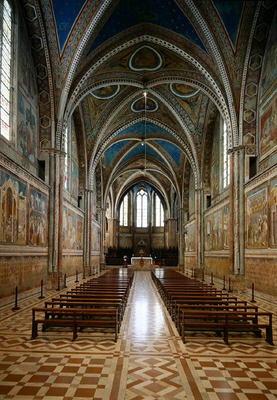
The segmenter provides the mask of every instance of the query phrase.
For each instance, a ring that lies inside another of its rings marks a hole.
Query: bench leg
[[[38,323],[35,321],[33,321],[32,324],[32,332],[31,339],[35,339],[37,336],[38,327]]]
[[[77,328],[78,330],[77,324],[74,324],[73,327],[73,341],[77,339]]]
[[[223,331],[223,337],[225,344],[229,345],[227,344],[229,344],[228,339],[228,329],[225,327]]]
[[[270,345],[274,345],[273,340],[272,326],[268,326],[267,328],[266,326],[266,342],[270,344]]]

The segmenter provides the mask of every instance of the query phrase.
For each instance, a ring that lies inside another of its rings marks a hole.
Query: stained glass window
[[[69,135],[68,128],[67,126],[65,130],[64,143],[64,150],[65,154],[64,165],[64,188],[67,190],[69,190],[69,150]]]
[[[155,226],[159,227],[163,227],[164,225],[164,209],[159,196],[156,193],[155,195]]]
[[[1,17],[0,26],[0,44],[1,48],[0,67],[0,89],[1,93],[0,110],[0,118],[1,122],[0,127],[0,134],[7,139],[10,140],[11,133],[10,120],[11,98],[11,69],[12,47],[12,10],[10,4],[8,0],[4,0],[3,3],[2,8],[0,8]]]
[[[137,194],[136,204],[137,212],[137,219],[136,217],[137,223],[137,227],[147,227],[148,225],[148,198],[147,193],[145,190],[141,189]]]
[[[122,203],[121,201],[120,212],[120,225],[123,226],[128,226],[128,193],[123,199]]]
[[[223,171],[223,188],[225,188],[229,185],[230,181],[230,158],[228,152],[228,135],[226,123],[224,120],[223,125]]]

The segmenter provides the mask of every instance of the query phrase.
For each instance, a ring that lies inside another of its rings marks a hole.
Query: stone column
[[[62,272],[62,257],[63,231],[62,233],[63,203],[64,177],[64,153],[55,149],[49,149],[50,157],[50,183],[49,216],[49,262],[48,267],[49,279],[48,283],[50,288],[60,289],[60,276]]]
[[[184,271],[184,209],[182,208],[180,208],[178,218],[179,216],[179,235],[178,240],[179,244],[178,249],[178,264],[179,270]]]
[[[196,267],[199,268],[203,268],[204,266],[204,214],[203,210],[204,212],[203,205],[204,207],[203,196],[203,188],[196,188],[195,191],[195,207],[196,227],[195,231],[196,255]]]
[[[177,243],[176,233],[177,231],[177,220],[174,218],[170,218],[167,220],[168,234],[168,247],[176,247]]]
[[[244,146],[236,146],[230,153],[230,225],[230,234],[229,238],[230,242],[230,254],[232,273],[236,275],[244,275],[244,237],[245,221],[244,184],[245,152]]]
[[[83,277],[84,279],[87,275],[91,276],[92,272],[91,259],[91,226],[92,222],[91,217],[91,204],[92,190],[86,188],[84,192],[84,212],[85,210],[84,219],[84,230],[83,253]]]
[[[105,230],[105,221],[106,209],[102,208],[100,210],[100,272],[104,270],[106,265],[105,264],[104,244]]]
[[[113,248],[117,247],[117,230],[118,222],[117,218],[109,218],[108,221],[108,226],[109,238],[108,247],[112,247]]]

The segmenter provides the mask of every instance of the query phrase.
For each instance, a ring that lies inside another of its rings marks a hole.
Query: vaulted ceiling
[[[194,175],[196,184],[201,178],[210,148],[211,127],[219,112],[226,120],[231,146],[239,145],[242,141],[238,118],[244,62],[254,18],[258,14],[260,6],[257,1],[203,0],[42,0],[39,5],[45,24],[51,63],[56,127],[55,145],[62,145],[62,133],[67,120],[72,114],[79,123],[77,132],[82,131],[82,143],[85,163],[88,170],[87,178],[92,180],[96,169],[101,167],[106,193],[121,180],[121,184],[134,179],[154,180],[166,191],[173,187],[177,193],[181,193],[185,177],[184,168],[190,168]],[[28,7],[29,2],[24,0],[27,17],[31,23]]]

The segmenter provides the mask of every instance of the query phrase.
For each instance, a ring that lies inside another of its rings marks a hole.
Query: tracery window
[[[127,193],[124,197],[122,203],[121,201],[120,212],[120,225],[123,226],[128,226],[128,195]]]
[[[148,196],[146,191],[142,189],[138,191],[136,201],[136,213],[137,211],[136,220],[137,224],[136,222],[137,227],[139,227],[143,228],[148,226]]]
[[[223,150],[223,188],[225,188],[229,185],[230,181],[230,157],[228,153],[228,135],[226,123],[227,122],[223,121]]]
[[[1,94],[0,111],[0,134],[8,140],[12,139],[11,138],[10,114],[11,106],[11,74],[12,52],[12,9],[10,4],[8,0],[4,0],[0,9],[0,81],[0,90]]]
[[[159,196],[155,193],[155,226],[158,227],[163,227],[164,225],[164,209],[161,201]]]

